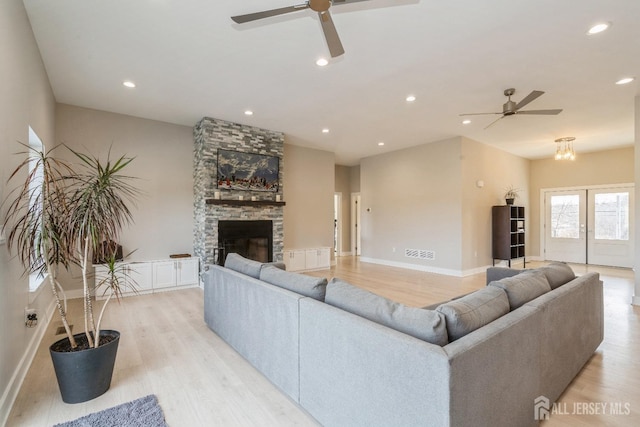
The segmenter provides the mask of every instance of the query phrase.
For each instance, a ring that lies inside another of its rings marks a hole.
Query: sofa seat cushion
[[[551,289],[555,289],[560,286],[565,284],[572,280],[576,277],[573,271],[570,266],[565,263],[559,262],[552,262],[545,266],[539,268],[545,275],[547,279]]]
[[[448,343],[447,331],[444,316],[436,311],[406,306],[377,295],[336,278],[328,283],[325,300],[326,303],[390,328],[430,343],[443,346]]]
[[[248,259],[236,253],[230,253],[226,256],[224,267],[238,272],[247,275],[256,279],[259,279],[260,273],[263,263],[254,260]]]
[[[327,282],[327,278],[319,278],[286,271],[271,265],[266,265],[261,269],[259,279],[268,283],[320,301],[324,301],[325,297]]]
[[[477,291],[455,300],[440,305],[436,310],[444,315],[446,323],[449,340],[454,341],[508,313],[510,308],[508,298],[505,291],[497,287],[486,287]]]
[[[517,275],[489,283],[489,286],[497,287],[503,289],[506,293],[509,301],[510,309],[514,310],[528,302],[551,290],[549,283],[545,274],[539,270],[527,270]]]

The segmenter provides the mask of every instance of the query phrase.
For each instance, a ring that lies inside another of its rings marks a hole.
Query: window
[[[629,240],[629,193],[625,192],[619,193],[609,193],[595,194],[595,217],[594,226],[596,239],[611,240]]]
[[[579,195],[562,195],[558,196],[551,196],[550,200],[551,206],[551,238],[569,238],[576,239],[580,237],[579,205],[580,201]]]
[[[30,158],[29,167],[29,173],[35,173],[36,179],[32,181],[29,190],[33,196],[29,199],[31,204],[41,203],[41,197],[36,197],[41,191],[41,187],[43,176],[42,165],[37,162],[37,157],[32,155],[31,149],[29,153]],[[32,273],[29,277],[29,286],[30,292],[36,292],[44,281],[44,277],[38,273]],[[34,149],[40,151],[43,149],[43,145],[40,139],[30,126],[29,129],[29,146]],[[33,204],[31,207],[34,208]]]

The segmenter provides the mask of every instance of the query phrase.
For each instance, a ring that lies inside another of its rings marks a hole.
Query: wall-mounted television
[[[217,188],[222,189],[231,190],[262,191],[277,192],[279,179],[279,157],[273,156],[219,149],[217,153]]]

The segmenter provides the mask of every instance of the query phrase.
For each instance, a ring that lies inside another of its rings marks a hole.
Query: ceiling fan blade
[[[485,130],[493,125],[498,121],[504,118],[505,117],[504,115],[500,117],[492,122],[484,128]]]
[[[332,6],[336,6],[341,5],[353,3],[365,1],[370,1],[368,0],[333,0],[332,5]]]
[[[539,97],[545,93],[546,92],[535,90],[528,95],[518,103],[516,104],[515,109],[516,111]]]
[[[459,114],[459,116],[463,116],[480,115],[487,115],[504,114],[501,112],[488,112],[486,113],[467,113]]]
[[[242,15],[235,16],[231,17],[233,21],[240,24],[257,20],[270,17],[276,16],[309,8],[309,4],[307,3],[286,7],[253,13]]]
[[[533,110],[517,111],[516,114],[522,114],[541,115],[556,115],[563,111],[562,109],[549,109],[547,110]]]
[[[328,10],[323,12],[318,12],[324,34],[331,56],[335,58],[341,55],[345,52],[330,14]]]

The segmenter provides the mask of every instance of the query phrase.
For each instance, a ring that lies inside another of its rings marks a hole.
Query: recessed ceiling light
[[[622,85],[627,84],[635,80],[635,78],[633,77],[625,77],[627,78],[623,78],[617,81],[616,82],[617,85]]]
[[[407,103],[408,102],[412,102],[416,100],[416,96],[412,95],[408,95],[406,98]]]
[[[386,144],[383,142],[378,142],[378,146],[383,146]]]
[[[249,110],[247,110],[243,113],[248,116],[249,116],[253,115],[253,111]]]
[[[611,24],[612,23],[606,22],[602,23],[599,23],[591,27],[588,31],[587,35],[592,35],[600,33],[610,28]]]
[[[130,81],[124,81],[123,84],[126,87],[131,88],[135,88],[136,86],[134,82]]]
[[[316,61],[316,65],[321,66],[319,67],[323,67],[327,65],[328,65],[328,60],[324,58],[320,58]]]
[[[322,131],[322,133],[329,133],[330,130],[327,128],[323,128]]]
[[[466,125],[471,123],[471,120],[467,119],[465,120],[463,120],[462,123]]]

